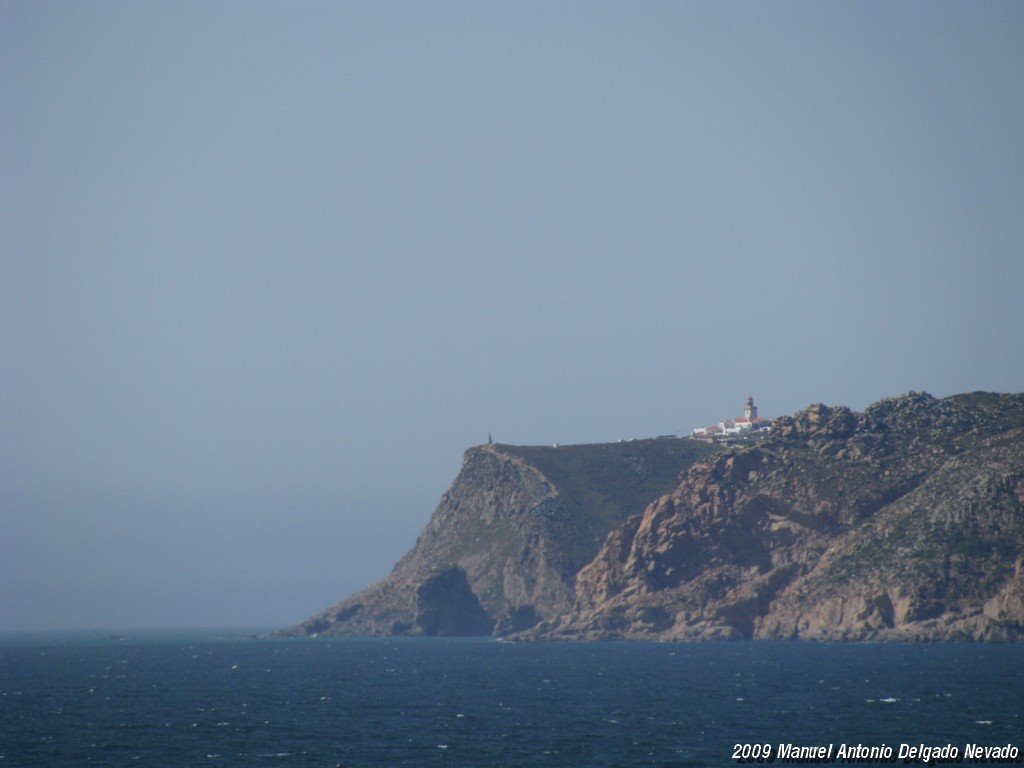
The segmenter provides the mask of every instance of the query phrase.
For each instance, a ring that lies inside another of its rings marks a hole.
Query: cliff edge
[[[397,563],[389,576],[282,634],[294,636],[465,635],[512,634],[567,614],[574,606],[576,574],[596,555],[608,533],[677,485],[680,474],[698,460],[718,450],[715,446],[687,439],[661,438],[606,444],[542,447],[484,445],[467,450],[459,473],[410,552]]]

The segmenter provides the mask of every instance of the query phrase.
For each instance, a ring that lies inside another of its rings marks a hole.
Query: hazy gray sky
[[[488,438],[515,443],[593,442],[672,433],[739,412],[748,393],[770,417],[822,401],[860,408],[881,397],[921,388],[941,396],[966,390],[1024,390],[1024,3],[534,3],[6,2],[0,3],[0,254],[0,629],[190,625],[279,625],[295,622],[385,575],[414,539],[459,468],[463,449]]]

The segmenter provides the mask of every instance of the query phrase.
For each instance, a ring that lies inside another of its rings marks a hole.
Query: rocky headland
[[[466,450],[459,475],[444,495],[412,550],[401,559],[385,579],[281,634],[367,636],[390,635],[451,635],[512,634],[567,614],[574,607],[576,573],[596,555],[608,534],[630,518],[642,512],[649,502],[676,487],[680,474],[698,460],[715,452],[717,447],[689,439],[661,438],[604,444],[563,446],[483,445]]]
[[[417,543],[387,578],[291,630],[289,634],[495,634],[527,640],[626,639],[686,640],[749,639],[1004,641],[1024,639],[1024,394],[971,393],[938,399],[921,392],[874,403],[863,412],[817,404],[775,422],[765,438],[723,449],[689,440],[664,439],[597,446],[534,448],[483,446],[468,451],[461,471]]]

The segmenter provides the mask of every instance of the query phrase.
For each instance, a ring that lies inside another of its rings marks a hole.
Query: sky
[[[603,442],[675,433],[740,413],[749,394],[767,417],[788,414],[817,401],[859,408],[902,392],[1024,391],[1024,3],[730,2],[2,2],[0,16],[0,630],[289,625],[382,578],[411,545],[459,468],[464,449],[488,440],[520,444]]]

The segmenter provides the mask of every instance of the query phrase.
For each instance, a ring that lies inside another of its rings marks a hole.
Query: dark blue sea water
[[[114,639],[93,637],[7,638],[0,643],[0,766],[572,766],[731,766],[735,744],[769,743],[777,756],[777,744],[887,746],[965,744],[1024,746],[1024,645],[826,645],[803,643],[714,643],[687,645],[634,643],[516,644],[474,639],[280,640],[202,635],[149,635]]]

